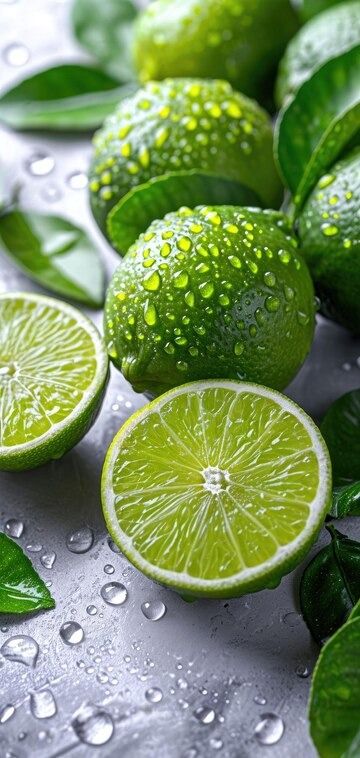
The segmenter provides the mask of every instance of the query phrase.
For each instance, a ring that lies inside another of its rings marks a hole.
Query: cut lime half
[[[315,539],[329,506],[331,494],[331,470],[327,449],[318,429],[305,412],[285,396],[260,385],[215,380],[186,384],[167,392],[133,415],[117,433],[107,453],[102,478],[102,499],[105,518],[112,537],[133,564],[150,577],[185,594],[213,597],[230,597],[274,586],[301,560]]]
[[[13,470],[32,468],[54,458],[59,458],[79,441],[93,423],[101,404],[108,372],[108,361],[101,337],[93,323],[77,309],[59,300],[30,293],[10,293],[0,295],[0,469]]]

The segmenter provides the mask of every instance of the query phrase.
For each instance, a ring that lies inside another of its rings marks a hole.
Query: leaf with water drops
[[[338,486],[354,483],[360,481],[360,388],[339,397],[330,407],[326,413],[321,425],[321,431],[329,450],[332,463],[334,483]],[[354,489],[353,495],[357,493]]]
[[[27,613],[27,612],[53,608],[55,603],[48,589],[33,567],[29,559],[18,545],[4,534],[0,532],[0,613]]]
[[[355,604],[360,598],[360,542],[348,538],[329,525],[328,529],[331,536],[331,542],[316,555],[305,569],[300,583],[300,602],[304,619],[314,639],[321,644],[341,626],[347,619]]]
[[[333,518],[343,518],[349,516],[360,516],[360,481],[340,487],[336,487],[333,492],[333,499],[330,514]]]
[[[275,131],[275,153],[281,174],[285,183],[293,193],[296,206],[300,208],[309,193],[319,178],[333,163],[359,130],[360,106],[360,89],[359,78],[360,56],[360,44],[324,64],[313,76],[300,87],[291,103],[280,112]]]
[[[96,308],[102,305],[104,297],[105,280],[103,267],[96,248],[84,231],[63,218],[35,213],[23,213],[14,209],[0,216],[0,243],[11,260],[15,264],[30,277],[46,288],[54,292]]]
[[[64,64],[42,70],[24,79],[0,96],[0,121],[15,129],[28,130],[44,129],[58,131],[76,131],[93,130],[100,126],[105,118],[122,99],[134,91],[135,85],[121,85],[119,81],[94,67],[77,64]]]

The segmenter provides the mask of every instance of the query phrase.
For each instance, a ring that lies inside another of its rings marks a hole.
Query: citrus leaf
[[[360,600],[359,600],[354,607],[350,614],[349,619],[350,620],[360,617]]]
[[[55,608],[55,602],[46,586],[33,567],[29,559],[17,544],[4,534],[0,532],[0,613],[25,613],[45,609]]]
[[[125,81],[136,78],[132,62],[131,46],[134,20],[137,15],[137,10],[132,0],[75,0],[72,13],[72,21],[75,34],[80,44],[90,52],[102,65],[105,70],[116,78]]]
[[[333,518],[343,518],[347,516],[360,516],[360,482],[354,482],[356,483],[335,488],[333,492],[333,499],[330,514]]]
[[[332,404],[325,415],[321,425],[321,431],[328,447],[332,463],[334,483],[339,486],[360,481],[360,388],[343,395]]]
[[[63,218],[35,213],[23,213],[17,210],[11,210],[0,215],[0,242],[9,258],[27,275],[48,289],[66,297],[79,301],[92,307],[101,307],[104,299],[104,271],[96,249],[84,231]]]
[[[359,131],[360,107],[360,44],[324,64],[313,76],[300,87],[291,103],[280,112],[275,131],[275,153],[279,168],[285,182],[293,194],[296,206],[301,207],[307,195],[324,171],[332,164],[346,146]]]
[[[97,68],[76,64],[65,64],[40,71],[23,80],[0,96],[0,120],[15,129],[28,130],[41,129],[67,131],[65,130],[92,130],[101,125],[105,117],[112,112],[118,103],[136,89],[135,85],[120,85],[118,81]]]
[[[349,539],[331,526],[326,527],[331,535],[331,543],[321,550],[307,566],[302,576],[300,587],[300,601],[303,617],[314,639],[321,644],[346,621],[355,604],[360,598],[360,543]]]
[[[235,181],[204,173],[194,170],[166,174],[152,179],[148,182],[134,188],[113,208],[108,216],[108,232],[111,240],[118,252],[126,252],[129,247],[150,224],[156,218],[161,218],[168,212],[177,210],[184,205],[192,207],[202,204],[212,204],[221,205],[228,204],[261,206],[261,202],[254,191]]]
[[[359,715],[360,693],[360,617],[355,617],[341,628],[327,643],[321,652],[314,671],[309,706],[310,732],[320,758],[357,758],[360,753],[360,722]]]

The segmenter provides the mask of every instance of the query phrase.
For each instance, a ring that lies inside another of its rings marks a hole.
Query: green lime
[[[310,269],[322,306],[322,312],[327,316],[337,321],[356,333],[360,333],[360,306],[359,293],[360,271],[360,217],[359,208],[360,186],[360,148],[356,148],[343,159],[336,163],[329,173],[324,174],[307,200],[299,220],[299,232],[301,248]]]
[[[110,210],[133,189],[167,173],[190,171],[196,169],[224,179],[236,180],[258,194],[262,203],[268,207],[278,207],[282,191],[272,155],[272,132],[270,118],[256,103],[234,91],[227,82],[182,79],[150,83],[131,97],[122,101],[113,116],[109,117],[94,139],[94,154],[90,171],[90,188],[92,211],[101,228],[106,232],[106,220]],[[174,207],[170,204],[166,211],[175,210],[183,203],[179,202]],[[209,202],[205,196],[202,202]]]
[[[100,408],[108,373],[108,361],[100,334],[90,320],[75,308],[61,301],[31,293],[9,293],[0,295],[0,403],[1,415],[0,438],[0,470],[19,470],[33,468],[55,458],[59,458],[79,441],[92,425]]]
[[[195,76],[226,79],[236,88],[248,95],[263,100],[281,55],[286,45],[298,28],[297,18],[289,0],[246,0],[245,4],[236,0],[182,0],[174,5],[173,0],[158,0],[149,5],[139,16],[135,26],[134,51],[135,64],[141,81],[152,79],[163,79],[168,76]]]
[[[202,206],[193,210],[183,208],[154,222],[130,249],[114,275],[108,291],[105,309],[105,329],[109,356],[137,391],[148,391],[158,394],[166,389],[191,380],[223,377],[261,382],[275,388],[282,388],[288,384],[300,367],[311,346],[315,320],[313,287],[307,267],[296,249],[296,241],[291,235],[286,218],[280,213],[227,206],[217,207]]]
[[[105,519],[112,537],[132,563],[150,577],[181,592],[196,596],[230,597],[275,586],[304,556],[315,539],[329,506],[331,495],[331,471],[326,446],[318,429],[304,411],[283,395],[255,384],[215,380],[184,385],[171,390],[137,412],[126,422],[115,437],[106,456],[102,479],[102,500]]]
[[[279,105],[283,104],[287,99],[293,95],[306,80],[326,62],[360,43],[360,2],[356,0],[351,0],[321,13],[303,26],[289,44],[279,67],[279,72],[276,87],[276,98]]]

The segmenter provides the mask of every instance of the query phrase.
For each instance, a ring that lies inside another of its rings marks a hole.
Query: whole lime
[[[246,0],[245,4],[237,0],[182,0],[176,3],[171,0],[155,0],[140,14],[135,25],[134,50],[135,63],[141,81],[152,79],[163,79],[168,76],[196,76],[227,79],[236,88],[250,96],[263,100],[266,88],[287,43],[298,28],[297,18],[289,0]]]
[[[215,81],[178,79],[148,84],[131,97],[122,101],[113,116],[109,117],[94,139],[94,154],[90,170],[90,189],[92,210],[102,230],[106,232],[106,220],[110,210],[131,190],[169,172],[182,172],[196,169],[218,177],[234,180],[248,187],[260,196],[260,202],[269,207],[278,207],[282,191],[272,155],[272,132],[270,118],[256,103],[234,91],[226,81]],[[161,215],[168,211],[177,209],[182,203],[177,201],[173,207],[169,196],[169,206]],[[205,197],[198,202],[209,202],[209,198]]]
[[[222,378],[243,379],[262,383],[274,388],[284,388],[297,372],[311,346],[315,319],[313,286],[306,264],[296,249],[296,241],[289,230],[287,219],[280,213],[228,206],[210,207],[203,206],[192,210],[185,207],[154,222],[129,250],[113,277],[107,295],[105,310],[105,332],[109,356],[137,391],[147,391],[158,394],[171,387],[196,379]]]
[[[311,272],[321,303],[322,312],[327,316],[337,321],[356,333],[360,333],[360,302],[359,298],[360,272],[360,148],[356,148],[343,159],[336,163],[330,173],[324,174],[307,200],[299,220],[299,232],[301,247]]]

